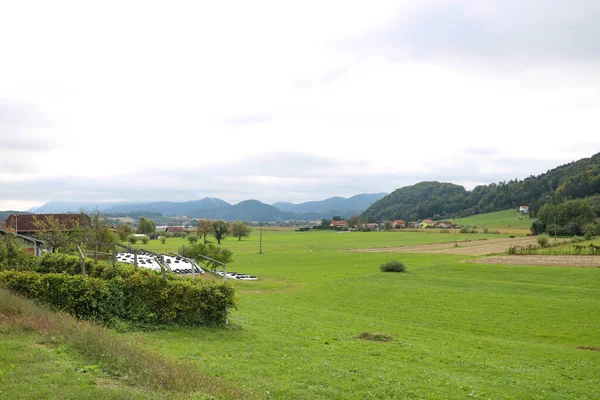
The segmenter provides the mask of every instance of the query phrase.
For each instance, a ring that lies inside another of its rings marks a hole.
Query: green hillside
[[[378,221],[399,219],[412,220],[429,218],[438,219],[446,219],[454,217],[463,217],[515,208],[526,204],[534,217],[543,204],[557,204],[569,200],[596,196],[600,193],[600,152],[591,157],[557,167],[537,176],[531,176],[523,180],[513,180],[477,186],[471,191],[467,191],[463,187],[449,183],[431,182],[423,182],[398,189],[375,203],[362,214],[363,218],[374,219]]]
[[[462,218],[452,219],[452,222],[459,225],[465,225],[476,226],[481,229],[485,228],[494,229],[529,229],[534,219],[521,215],[515,208],[507,210],[483,214]]]

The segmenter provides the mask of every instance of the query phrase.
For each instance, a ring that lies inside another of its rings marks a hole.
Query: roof
[[[342,220],[336,220],[331,222],[330,226],[336,226],[334,227],[343,226],[347,226],[347,225],[346,221]]]
[[[179,233],[184,231],[184,228],[181,226],[170,226],[165,230],[168,232],[175,233]]]
[[[421,223],[425,223],[432,224],[435,222],[429,219],[424,219],[426,220],[422,220]]]
[[[520,208],[524,209],[528,209],[528,206],[520,206]]]
[[[403,220],[395,220],[392,222],[397,223],[405,223],[405,221]]]
[[[86,227],[91,225],[91,221],[88,215],[82,213],[80,214],[25,214],[17,215],[11,214],[6,220],[6,226],[13,229],[16,228],[20,232],[34,232],[39,230],[35,223],[37,221],[43,221],[46,219],[54,219],[58,221],[60,227],[68,231],[69,231],[77,227]]]

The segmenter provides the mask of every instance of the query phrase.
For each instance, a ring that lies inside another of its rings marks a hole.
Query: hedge
[[[109,323],[120,320],[148,323],[173,323],[189,325],[221,325],[225,323],[228,308],[236,308],[234,289],[231,285],[204,280],[174,279],[165,280],[155,271],[141,270],[124,277],[116,276],[110,279],[104,279],[59,273],[42,274],[35,272],[9,270],[0,273],[0,284],[29,298],[50,304],[58,309],[72,314],[81,319],[93,319]]]

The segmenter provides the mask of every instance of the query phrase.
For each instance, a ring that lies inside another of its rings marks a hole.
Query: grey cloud
[[[572,160],[543,160],[515,158],[498,159],[485,156],[472,156],[458,162],[451,160],[445,163],[431,166],[430,170],[419,173],[386,173],[350,172],[334,161],[324,158],[292,153],[279,155],[265,155],[261,158],[244,160],[221,169],[217,168],[175,170],[171,169],[155,170],[149,180],[145,174],[90,179],[74,177],[43,178],[4,183],[0,177],[1,199],[35,200],[42,199],[77,201],[184,201],[210,196],[219,197],[231,202],[253,198],[269,203],[277,201],[297,201],[317,200],[333,196],[348,196],[365,192],[390,192],[400,187],[426,180],[435,180],[449,182],[497,182],[516,178],[522,179],[531,174],[539,174]],[[312,162],[316,167],[300,176],[280,160],[292,158],[300,163],[296,168]],[[256,178],[265,176],[277,177],[281,179],[263,181]],[[251,167],[248,171],[243,171],[244,166]]]
[[[475,13],[473,4],[467,1],[453,1],[444,5],[422,6],[412,13],[399,15],[388,23],[356,40],[352,45],[370,53],[375,52],[392,57],[410,57],[421,58],[454,56],[479,59],[506,59],[510,63],[537,61],[554,61],[558,59],[600,59],[600,1],[580,0],[563,3],[554,7],[547,2],[537,1],[530,2],[489,0],[475,3],[478,7],[487,8],[487,14]]]

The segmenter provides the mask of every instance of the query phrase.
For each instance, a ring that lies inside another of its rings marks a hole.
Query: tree
[[[241,241],[241,237],[248,237],[252,230],[253,229],[248,226],[242,222],[238,221],[231,224],[231,235],[239,238],[237,239]]]
[[[330,226],[332,221],[328,219],[324,218],[323,218],[321,222],[321,226]]]
[[[361,220],[360,216],[356,215],[354,215],[348,219],[348,226],[351,227],[355,226],[360,227],[362,223]]]
[[[196,242],[198,238],[196,235],[192,234],[187,237],[188,241],[192,244],[196,243]]]
[[[46,215],[42,217],[34,216],[32,221],[36,231],[35,236],[46,243],[52,252],[56,249],[63,248],[65,253],[69,242],[80,242],[83,240],[82,236],[82,228],[80,228],[79,220],[75,216],[68,221],[63,218],[59,218],[53,215]]]
[[[137,228],[136,233],[141,234],[150,234],[154,233],[155,229],[155,226],[154,222],[144,217],[141,217]]]
[[[119,224],[116,228],[117,234],[119,238],[122,242],[127,240],[128,236],[133,232],[133,230],[131,226],[127,224]]]
[[[339,216],[333,216],[332,220],[335,221],[340,221],[343,219]]]
[[[218,244],[226,237],[229,232],[229,226],[225,221],[221,220],[218,220],[213,222],[213,234],[216,239],[217,239],[218,243]]]
[[[207,235],[212,235],[214,231],[213,227],[213,223],[209,220],[200,220],[198,223],[197,227],[197,231],[198,235],[203,237],[203,241],[205,245],[207,241],[206,239]]]
[[[389,230],[393,229],[393,225],[392,221],[385,221],[384,224],[384,228],[385,230]]]
[[[211,243],[207,244],[198,243],[188,246],[182,246],[179,250],[179,254],[185,257],[194,259],[197,263],[203,263],[207,269],[215,269],[219,264],[213,262],[201,256],[204,256],[224,264],[228,264],[232,262],[232,252],[227,249],[218,247]]]

